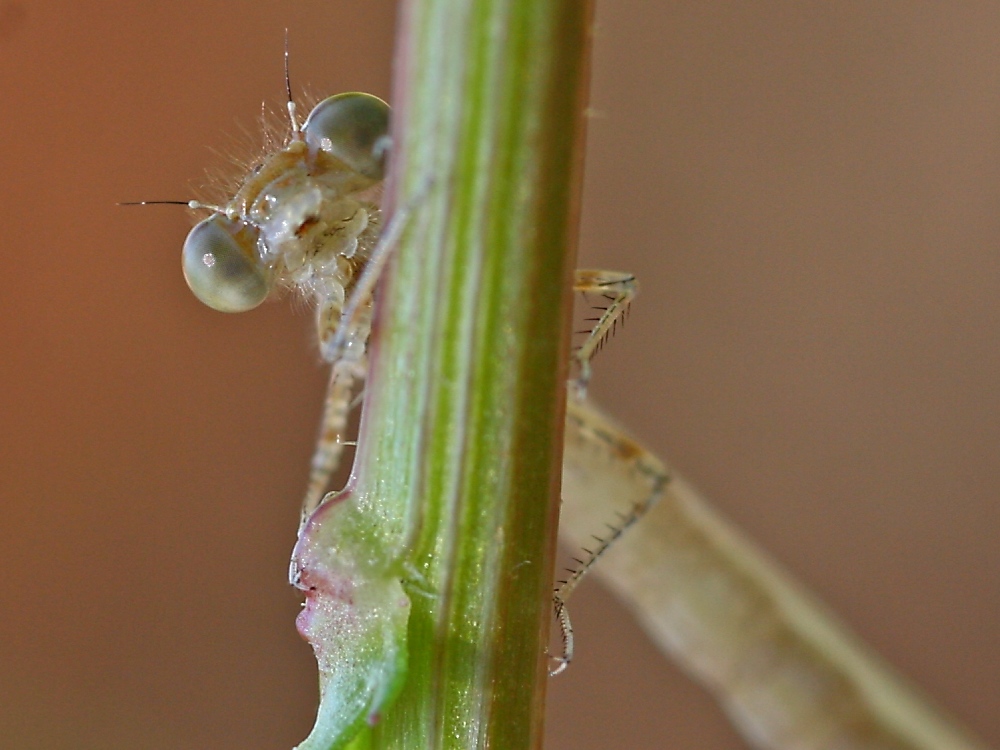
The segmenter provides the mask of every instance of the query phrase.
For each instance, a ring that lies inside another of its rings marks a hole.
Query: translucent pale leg
[[[615,271],[578,269],[575,274],[574,290],[589,295],[598,294],[603,303],[590,308],[601,315],[586,320],[594,326],[587,333],[587,340],[573,353],[579,369],[576,380],[571,384],[579,398],[585,396],[591,375],[591,360],[624,319],[631,301],[638,289],[636,279],[632,274]]]
[[[303,504],[301,522],[303,523],[321,503],[327,491],[331,476],[339,465],[345,443],[344,437],[353,403],[352,399],[356,383],[364,377],[366,367],[364,350],[371,328],[371,300],[356,309],[348,327],[349,332],[336,339],[337,348],[331,370],[318,441],[311,463],[309,482]],[[346,324],[337,310],[318,313],[319,342],[324,355],[331,351],[335,338]]]
[[[326,493],[332,473],[338,468],[345,443],[343,435],[348,421],[355,380],[352,373],[346,368],[333,367],[325,398],[324,411],[316,447],[311,461],[309,481],[302,508],[302,522],[304,522],[318,506]]]
[[[564,504],[560,531],[566,540],[583,547],[608,516],[610,503],[623,502],[621,522],[556,594],[564,599],[597,557],[605,555],[597,572],[633,610],[653,639],[685,669],[714,693],[753,746],[775,750],[985,750],[940,716],[757,548],[711,509],[687,483],[675,476],[668,484],[666,467],[587,400],[569,399],[563,475]],[[608,550],[609,543],[644,514],[625,543]]]
[[[584,402],[591,373],[591,360],[624,319],[630,302],[637,292],[637,282],[632,274],[614,271],[581,269],[576,271],[573,290],[581,292],[590,300],[590,295],[600,294],[601,304],[591,306],[591,310],[601,314],[586,320],[594,324],[586,333],[588,337],[573,355],[578,367],[577,379],[571,382],[568,397],[570,405],[567,414],[567,441],[571,431],[585,429],[572,417],[572,404]],[[564,671],[573,658],[574,648],[573,628],[566,605],[567,599],[589,569],[620,536],[644,514],[666,480],[666,475],[658,473],[658,468],[650,465],[652,483],[648,496],[625,514],[620,514],[616,525],[605,524],[608,533],[600,537],[592,536],[589,544],[593,549],[581,544],[586,557],[582,559],[574,558],[578,568],[567,570],[569,577],[558,581],[553,596],[554,611],[559,623],[563,654],[554,658],[558,665],[549,673],[554,676]]]
[[[332,475],[338,467],[345,443],[343,437],[353,405],[352,398],[355,382],[364,378],[366,372],[365,349],[371,330],[373,292],[384,269],[396,247],[414,209],[425,197],[434,182],[429,179],[422,184],[415,197],[397,209],[381,233],[344,305],[330,304],[327,309],[319,308],[317,325],[320,347],[325,359],[332,363],[331,378],[328,386],[320,432],[311,465],[309,482],[303,504],[300,528],[324,498]],[[376,146],[384,151],[389,146],[384,140]]]

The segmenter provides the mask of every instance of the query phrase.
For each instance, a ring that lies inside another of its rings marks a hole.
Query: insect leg
[[[557,665],[549,674],[555,675],[563,671],[573,658],[574,648],[573,628],[566,605],[568,597],[596,562],[628,528],[637,522],[662,493],[669,477],[665,467],[618,428],[603,418],[587,404],[586,393],[591,375],[591,360],[622,321],[638,288],[635,277],[630,273],[599,270],[577,270],[573,289],[586,295],[599,294],[603,303],[592,307],[599,315],[588,320],[593,324],[584,342],[573,354],[579,369],[568,399],[564,467],[565,472],[572,458],[588,451],[598,460],[603,459],[634,477],[636,493],[627,511],[619,514],[616,524],[608,524],[608,533],[594,539],[597,545],[584,551],[584,557],[576,559],[577,567],[570,569],[567,579],[558,581],[553,597],[555,614],[559,623],[563,654],[555,658]]]
[[[567,599],[594,565],[628,529],[639,521],[662,495],[670,479],[669,471],[661,462],[587,402],[570,396],[567,406],[564,458],[564,486],[575,487],[580,483],[571,481],[573,472],[582,464],[594,469],[603,466],[600,470],[624,477],[629,488],[628,497],[622,499],[626,504],[613,524],[607,524],[607,532],[599,536],[593,536],[594,546],[584,550],[583,558],[575,558],[576,567],[567,570],[568,577],[557,582],[553,598],[556,616],[559,622],[563,653],[554,659],[558,665],[549,673],[556,676],[568,666],[574,656],[574,635],[566,604]]]
[[[424,197],[432,184],[429,179],[413,199],[397,209],[380,235],[359,277],[342,307],[334,305],[319,311],[318,328],[321,351],[325,359],[333,363],[319,439],[312,462],[309,485],[303,505],[302,524],[322,501],[331,476],[338,466],[344,443],[342,437],[352,405],[351,399],[355,380],[365,377],[365,347],[371,328],[373,292],[384,268],[396,247],[414,209]]]
[[[324,405],[324,412],[316,448],[311,461],[309,481],[302,509],[302,522],[304,522],[318,506],[326,493],[332,475],[339,465],[344,445],[343,434],[347,424],[351,407],[354,379],[349,371],[334,367],[331,372]]]
[[[578,365],[578,373],[574,385],[577,398],[584,399],[591,375],[591,360],[624,319],[632,299],[638,291],[638,286],[634,275],[624,272],[580,269],[576,271],[573,290],[582,292],[586,295],[599,294],[601,302],[591,308],[600,315],[587,320],[593,324],[585,341],[574,353],[574,359]]]
[[[364,347],[370,332],[372,308],[370,300],[361,307],[352,322],[345,321],[337,306],[332,304],[326,309],[319,309],[317,323],[321,349],[326,356],[330,350],[329,343],[342,328],[348,328],[338,356],[332,363],[319,436],[311,463],[309,482],[303,504],[301,522],[303,523],[321,503],[327,491],[330,478],[339,465],[345,443],[344,436],[350,413],[358,402],[353,397],[355,384],[364,377],[366,368]]]
[[[356,320],[364,306],[370,306],[372,294],[385,266],[396,248],[415,208],[424,198],[432,183],[429,179],[411,200],[397,208],[386,225],[368,259],[363,271],[354,286],[343,310],[340,326],[331,339],[329,345],[330,358],[338,356],[341,349],[346,346],[348,333],[356,324]]]

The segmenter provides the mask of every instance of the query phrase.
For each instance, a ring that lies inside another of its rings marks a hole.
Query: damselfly
[[[761,747],[971,748],[977,746],[934,716],[892,678],[866,662],[863,652],[761,555],[709,509],[683,481],[672,480],[666,466],[599,411],[587,398],[591,359],[625,314],[638,286],[629,273],[590,270],[576,272],[575,288],[599,304],[583,345],[573,353],[578,371],[569,388],[563,487],[572,505],[570,537],[584,538],[610,495],[625,499],[624,509],[556,587],[553,598],[563,643],[553,674],[562,671],[573,657],[574,639],[565,603],[573,588],[626,530],[651,511],[650,536],[644,544],[654,555],[622,555],[612,574],[644,581],[633,598],[654,634],[671,649],[677,659],[719,695],[748,736]],[[401,207],[385,227],[379,209],[388,150],[388,106],[376,97],[350,92],[321,101],[300,126],[289,94],[290,129],[284,143],[263,157],[237,187],[232,198],[218,206],[193,201],[189,205],[212,213],[191,230],[183,249],[184,275],[196,297],[220,312],[252,310],[279,289],[289,289],[313,303],[320,354],[332,366],[323,418],[303,506],[303,522],[321,505],[346,443],[345,432],[357,384],[364,378],[375,283],[412,207]]]

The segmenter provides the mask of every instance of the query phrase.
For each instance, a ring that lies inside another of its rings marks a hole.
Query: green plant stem
[[[402,695],[356,743],[357,747],[455,748],[540,746],[553,554],[557,521],[571,284],[575,246],[591,14],[590,3],[577,0],[413,0],[404,3],[396,65],[393,172],[387,203],[412,209],[394,265],[381,289],[364,417],[351,494],[387,527],[372,533],[399,536],[411,605],[408,633],[409,669]]]

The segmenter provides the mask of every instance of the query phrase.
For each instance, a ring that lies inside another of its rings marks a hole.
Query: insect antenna
[[[300,129],[296,113],[296,106],[292,94],[292,90],[290,81],[289,62],[289,37],[288,30],[286,27],[284,41],[284,74],[287,102],[286,104],[291,125],[292,131],[292,140],[300,140]]]
[[[179,200],[155,200],[152,201],[117,202],[117,206],[137,206],[160,205],[181,205],[193,210],[202,209],[210,210],[219,213],[226,213],[220,206],[205,203],[195,200],[189,200],[185,201]]]
[[[189,206],[190,201],[179,201],[169,200],[167,201],[146,201],[124,202],[118,202],[117,206],[134,206],[157,205],[180,205]]]

